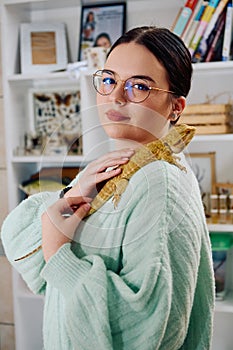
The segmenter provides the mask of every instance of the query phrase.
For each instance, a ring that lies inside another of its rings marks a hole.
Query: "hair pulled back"
[[[147,48],[159,61],[166,69],[169,83],[169,89],[175,92],[176,96],[182,96],[186,97],[188,94],[191,86],[192,70],[191,55],[183,42],[176,34],[172,33],[169,29],[152,26],[145,26],[141,27],[137,27],[130,30],[123,34],[112,46],[108,54],[108,57],[114,49],[121,44],[134,42]]]

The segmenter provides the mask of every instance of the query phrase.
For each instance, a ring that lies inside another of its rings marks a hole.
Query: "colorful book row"
[[[181,37],[188,48],[192,57],[192,62],[205,62],[222,60],[223,61],[227,61],[232,59],[233,43],[233,13],[232,0],[211,0],[207,1],[203,0],[186,0],[184,6],[180,8],[180,10],[176,17],[171,29],[174,33]]]

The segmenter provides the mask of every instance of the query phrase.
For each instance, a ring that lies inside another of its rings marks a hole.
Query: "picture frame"
[[[29,146],[24,148],[32,148],[31,151],[34,152],[33,147],[39,145],[41,153],[48,155],[60,154],[79,155],[83,155],[82,144],[82,121],[80,109],[80,88],[76,86],[70,86],[42,88],[31,88],[28,93],[29,103],[28,113],[29,115],[29,137],[35,137],[43,140],[39,142],[32,142],[28,139]]]
[[[46,73],[66,69],[68,62],[66,31],[65,23],[52,23],[36,22],[34,23],[21,23],[20,28],[20,49],[21,69],[21,73],[25,74],[30,73]]]
[[[107,4],[83,5],[81,11],[80,34],[79,47],[78,60],[86,60],[85,50],[91,47],[101,46],[109,49],[114,42],[124,33],[126,24],[126,1],[122,2],[110,3]]]
[[[194,173],[197,179],[200,188],[201,194],[206,216],[209,217],[210,215],[210,195],[216,193],[216,160],[215,162],[216,152],[208,152],[206,153],[190,153],[185,156]]]

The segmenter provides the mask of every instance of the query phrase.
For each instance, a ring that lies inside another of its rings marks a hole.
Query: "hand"
[[[66,243],[71,242],[76,229],[81,221],[86,215],[90,208],[90,198],[75,197],[75,198],[60,199],[54,204],[47,209],[42,215],[42,248],[44,256],[46,263],[52,255],[54,255],[61,246]]]
[[[130,158],[134,153],[135,151],[131,149],[123,149],[123,150],[111,152],[90,163],[85,169],[82,174],[77,184],[65,194],[65,198],[78,196],[82,196],[94,198],[97,193],[96,189],[97,185],[115,176],[120,174],[121,170],[122,169],[118,167],[128,162]],[[106,169],[112,167],[114,168],[106,172]]]

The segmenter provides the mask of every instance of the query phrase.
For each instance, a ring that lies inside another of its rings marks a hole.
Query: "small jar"
[[[228,223],[227,222],[227,209],[220,209],[219,212],[219,223],[224,224]]]
[[[229,195],[229,210],[233,210],[233,195],[231,195],[233,194]]]
[[[227,195],[222,194],[220,195],[219,196],[219,209],[222,210],[224,209],[225,211],[227,208]]]
[[[229,224],[233,224],[233,209],[230,209],[228,212],[228,222]]]
[[[219,219],[218,214],[218,210],[216,209],[211,209],[211,220],[212,224],[217,224]]]
[[[210,197],[210,204],[211,210],[218,210],[218,195],[216,194],[211,194]]]

